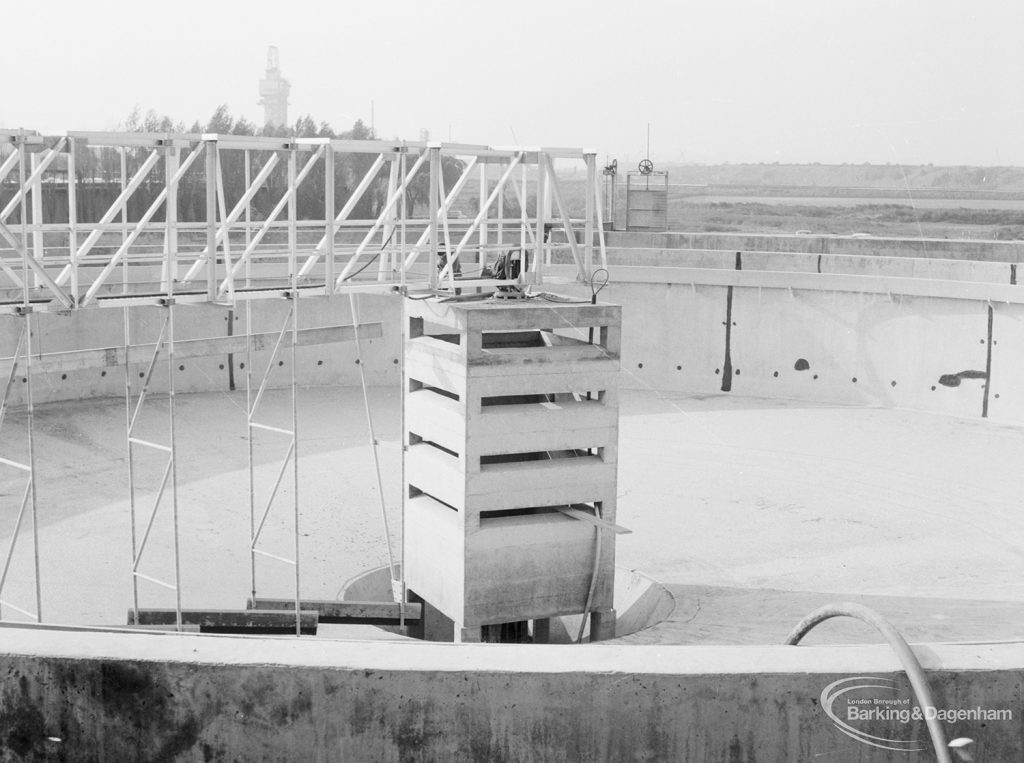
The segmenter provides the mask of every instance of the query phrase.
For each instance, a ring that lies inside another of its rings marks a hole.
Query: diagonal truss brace
[[[167,199],[169,186],[165,186],[160,192],[123,243],[108,261],[87,291],[81,302],[82,306],[86,306],[94,301],[99,291],[133,244],[144,231],[146,226],[161,206]],[[170,185],[176,185],[184,176],[194,162],[204,150],[201,146],[199,149],[190,153],[173,176]]]
[[[70,255],[70,261],[62,270],[55,280],[58,285],[63,285],[69,278],[72,270],[91,250],[103,235],[103,226],[111,222],[125,207],[129,199],[141,185],[160,157],[160,149],[154,149],[140,166],[126,186],[103,215],[96,227],[89,235],[76,252]]]
[[[403,198],[412,180],[429,157],[429,152],[424,152],[417,159],[406,175],[402,182],[388,198],[384,207],[344,268],[337,278],[336,286],[340,287],[354,269],[359,259],[392,211],[397,202]]]
[[[385,162],[384,154],[379,154],[354,190],[346,203],[333,220],[335,226],[348,218],[379,173]],[[298,273],[300,277],[307,275],[326,252],[325,247],[329,236],[336,235],[336,229],[332,226],[331,232],[323,236],[317,244],[313,254],[309,256],[303,264]],[[333,178],[329,176],[326,182],[333,182]]]
[[[217,298],[222,298],[227,291],[233,287],[233,280],[237,275],[250,261],[257,247],[281,213],[294,198],[298,188],[309,174],[315,164],[324,154],[325,148],[322,144],[304,165],[286,191],[238,259],[227,271],[227,276],[220,284],[217,293]],[[189,281],[188,275],[182,280]]]
[[[28,445],[28,463],[0,457],[0,463],[26,473],[26,484],[20,502],[14,527],[0,574],[0,606],[6,607],[39,623],[42,619],[39,561],[38,525],[35,480],[35,466],[31,369],[32,359],[30,313],[26,312],[21,315],[25,322],[22,328],[0,404],[0,428],[6,413],[20,362],[24,364],[26,376],[26,401]],[[35,595],[35,612],[20,607],[3,598],[11,566],[26,514],[30,517],[33,548]]]
[[[215,245],[221,245],[227,238],[230,226],[236,223],[243,214],[252,199],[263,185],[271,172],[277,165],[280,160],[279,154],[275,152],[262,167],[257,175],[248,186],[242,196],[227,216],[221,215],[222,220],[215,237]],[[190,281],[197,277],[202,267],[207,261],[209,257],[209,246],[201,251],[193,264],[182,280],[186,282]],[[222,165],[219,159],[217,163],[219,177],[218,193],[221,204],[224,204],[221,170]],[[218,156],[221,150],[217,147]]]

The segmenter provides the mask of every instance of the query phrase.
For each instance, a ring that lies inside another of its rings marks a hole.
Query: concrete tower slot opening
[[[178,744],[186,756],[219,749],[254,758],[306,754],[330,759],[527,758],[539,747],[562,758],[804,758],[827,749],[852,758],[862,745],[829,723],[821,708],[824,689],[847,675],[883,675],[897,693],[910,691],[902,662],[856,623],[819,626],[803,647],[781,645],[796,623],[827,602],[846,600],[880,611],[913,644],[937,707],[1020,708],[1020,525],[1009,490],[1024,452],[1024,365],[1018,361],[1020,244],[797,237],[777,238],[606,231],[594,154],[576,149],[226,136],[1,131],[0,158],[0,337],[6,362],[0,428],[4,565],[0,577],[1,664],[19,688],[0,695],[2,738],[16,731],[38,758],[58,744],[126,760]],[[987,759],[1013,759],[1021,745],[1014,723],[961,721],[947,735],[975,738]],[[930,749],[924,726],[871,728],[920,747]],[[332,181],[341,168],[357,168],[344,199]],[[550,642],[452,645],[416,642],[411,635],[452,641]],[[557,168],[570,160],[586,170],[574,186]],[[309,220],[298,211],[311,194],[323,212]]]

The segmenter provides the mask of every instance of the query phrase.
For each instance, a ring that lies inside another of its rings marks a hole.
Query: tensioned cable
[[[370,405],[360,342],[358,309],[354,292],[349,292],[349,298],[353,324],[353,331],[361,385],[368,430],[371,442],[382,522],[384,530],[389,569],[392,582],[392,589],[394,593],[394,584],[398,579],[395,573],[395,566],[385,502],[378,447],[378,441],[375,435],[373,420]]]

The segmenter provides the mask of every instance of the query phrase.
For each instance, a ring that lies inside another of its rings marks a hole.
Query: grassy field
[[[1024,167],[905,167],[886,165],[726,165],[679,165],[658,167],[669,172],[668,216],[670,229],[699,232],[793,233],[797,231],[843,235],[862,233],[880,236],[1010,240],[1024,239]],[[583,211],[583,180],[579,175],[562,177],[563,189],[574,215]],[[616,227],[625,227],[625,175],[619,174],[615,217]]]

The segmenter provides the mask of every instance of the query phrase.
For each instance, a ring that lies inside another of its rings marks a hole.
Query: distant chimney
[[[275,126],[286,126],[288,122],[287,108],[290,89],[290,83],[282,77],[280,72],[278,51],[276,46],[270,46],[267,53],[265,77],[259,81],[260,105],[264,106],[264,124]]]

